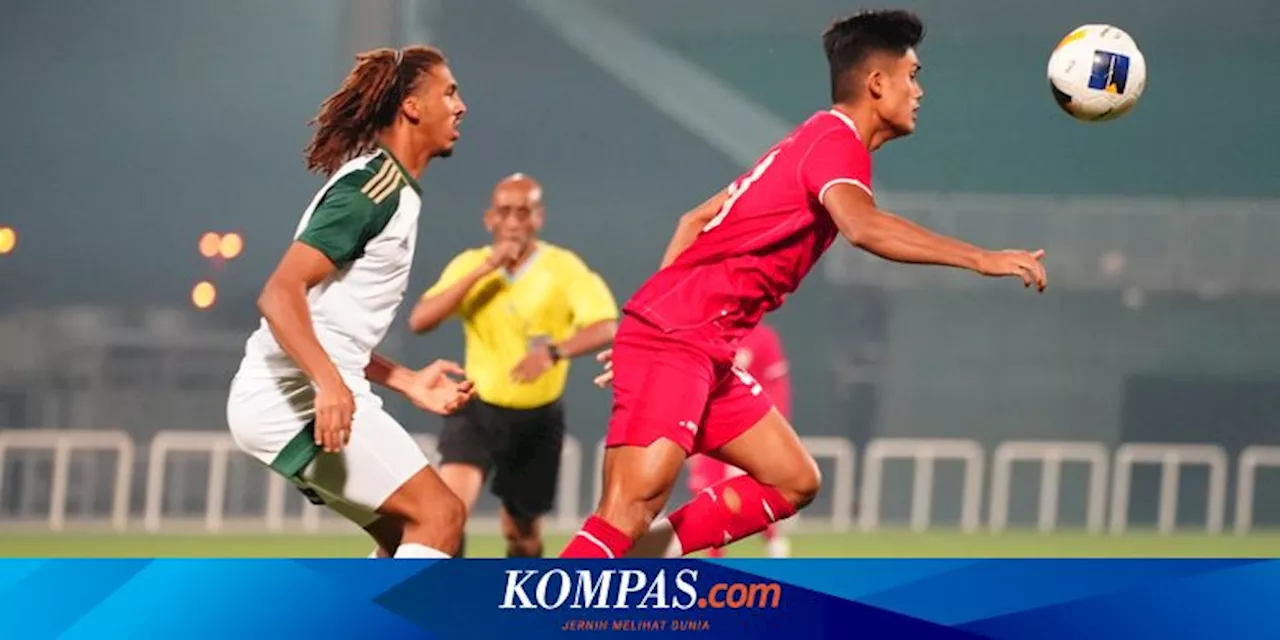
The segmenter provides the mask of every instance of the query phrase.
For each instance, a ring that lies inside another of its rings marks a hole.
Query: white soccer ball
[[[1059,43],[1050,56],[1047,73],[1053,95],[1059,106],[1072,117],[1085,122],[1098,122],[1116,119],[1129,111],[1138,101],[1146,87],[1147,70],[1144,56],[1131,36],[1119,28],[1104,24],[1086,24],[1072,31]]]

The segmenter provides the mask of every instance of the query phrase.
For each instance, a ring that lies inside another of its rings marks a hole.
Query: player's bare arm
[[[854,245],[886,259],[898,262],[947,266],[966,269],[986,276],[997,277],[1012,276],[1020,278],[1027,287],[1034,285],[1041,292],[1047,287],[1047,276],[1041,260],[1044,250],[1033,251],[1014,250],[1004,251],[988,251],[950,237],[935,233],[911,221],[879,209],[870,195],[856,185],[836,184],[825,193],[824,204],[843,235]]]
[[[317,388],[315,404],[315,440],[326,452],[337,452],[349,441],[351,423],[355,405],[353,396],[315,334],[307,301],[307,291],[333,274],[336,268],[322,252],[304,243],[294,242],[286,252],[280,263],[268,279],[258,299],[258,306],[279,345],[305,373]]]
[[[423,297],[415,306],[410,315],[409,324],[412,331],[419,334],[430,332],[436,328],[451,314],[457,309],[470,289],[480,280],[500,267],[513,261],[518,255],[519,247],[512,243],[498,243],[484,263],[463,277],[456,283],[433,295]]]
[[[365,377],[374,383],[397,392],[402,392],[408,386],[409,380],[414,372],[410,369],[380,354],[374,353],[365,369]]]
[[[661,263],[661,269],[669,266],[695,239],[706,224],[712,220],[728,198],[728,190],[723,190],[690,211],[681,216],[675,232],[667,248]]]
[[[552,367],[560,359],[569,360],[604,347],[611,343],[617,330],[617,322],[613,320],[604,320],[584,326],[572,336],[556,345],[549,345],[533,351],[524,357],[511,372],[512,379],[518,382],[530,382],[535,380]]]
[[[444,415],[452,414],[474,396],[473,385],[468,379],[457,383],[446,374],[465,376],[464,370],[456,363],[445,360],[438,360],[422,370],[415,371],[397,363],[387,357],[374,353],[365,371],[366,378],[375,383],[402,394],[421,409]]]

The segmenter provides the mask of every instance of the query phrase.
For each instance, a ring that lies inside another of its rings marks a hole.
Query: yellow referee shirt
[[[465,370],[476,385],[477,395],[487,403],[514,409],[534,408],[556,401],[563,394],[570,363],[564,358],[532,383],[517,383],[510,378],[511,370],[530,352],[531,346],[541,341],[560,342],[572,336],[580,328],[602,321],[618,319],[617,305],[606,283],[571,251],[539,240],[534,252],[516,273],[508,273],[501,268],[479,280],[467,293],[455,312],[463,324],[465,340]],[[490,254],[491,247],[466,250],[449,263],[436,283],[422,297],[437,294],[480,266]]]

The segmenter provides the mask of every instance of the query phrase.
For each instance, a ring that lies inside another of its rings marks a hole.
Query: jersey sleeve
[[[871,187],[872,167],[870,153],[853,132],[841,129],[829,132],[816,139],[801,161],[799,172],[805,191],[823,203],[827,190],[838,184],[853,184],[874,197]]]
[[[361,191],[360,187],[368,177],[356,172],[332,184],[315,208],[297,240],[320,251],[336,266],[340,268],[361,257],[368,241],[383,230],[396,209],[395,199],[377,204]]]
[[[600,275],[591,270],[578,256],[569,255],[569,268],[573,275],[569,280],[569,296],[574,325],[581,327],[587,326],[598,322],[617,319],[619,314],[616,302],[608,286]]]

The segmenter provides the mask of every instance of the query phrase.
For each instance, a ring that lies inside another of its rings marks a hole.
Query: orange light
[[[218,255],[220,248],[221,239],[217,233],[207,232],[200,237],[199,244],[199,251],[202,256],[208,258],[212,258]]]
[[[11,253],[15,249],[17,242],[17,234],[15,230],[8,226],[0,227],[0,255]]]
[[[235,258],[242,252],[244,243],[242,237],[238,234],[233,232],[222,236],[219,247],[219,252],[222,257],[229,260]]]
[[[194,286],[191,295],[192,302],[194,306],[200,309],[206,309],[212,307],[216,300],[217,294],[216,287],[211,283],[207,281],[201,281]]]

